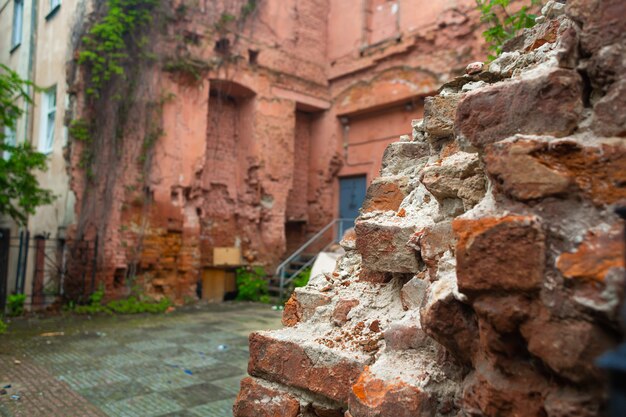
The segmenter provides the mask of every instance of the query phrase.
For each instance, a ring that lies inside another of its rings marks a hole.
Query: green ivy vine
[[[89,69],[89,85],[85,91],[88,96],[99,97],[101,91],[105,84],[115,76],[125,76],[124,65],[130,57],[129,52],[131,48],[144,46],[147,40],[139,35],[140,30],[146,27],[152,22],[154,10],[159,0],[107,0],[107,10],[103,17],[89,29],[88,33],[82,38],[82,47],[78,57],[78,63]]]

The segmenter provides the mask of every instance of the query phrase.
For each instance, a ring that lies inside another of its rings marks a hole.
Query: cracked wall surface
[[[471,64],[464,75],[444,84],[437,96],[425,99],[424,119],[413,122],[413,135],[387,146],[379,177],[371,183],[356,227],[341,241],[346,253],[337,263],[335,272],[313,277],[306,287],[297,289],[285,307],[282,330],[250,334],[249,377],[245,378],[233,409],[235,417],[262,416],[318,417],[449,416],[588,417],[604,415],[607,396],[607,378],[593,363],[600,354],[614,347],[623,335],[617,319],[624,281],[623,225],[613,208],[626,202],[626,128],[621,117],[624,104],[620,90],[624,84],[625,4],[617,0],[569,0],[566,5],[549,1],[538,24],[504,46],[504,53],[488,65]]]

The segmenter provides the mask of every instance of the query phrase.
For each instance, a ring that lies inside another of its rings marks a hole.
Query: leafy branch
[[[47,159],[45,155],[34,150],[30,143],[25,143],[14,145],[6,142],[4,131],[0,131],[0,153],[5,157],[0,159],[0,214],[8,215],[18,223],[25,224],[29,214],[33,214],[38,206],[50,204],[55,198],[51,191],[41,188],[33,172],[37,170],[45,171],[47,167]],[[0,63],[0,117],[0,126],[16,131],[17,120],[25,113],[19,105],[20,100],[32,105],[32,101],[27,91],[29,87],[36,88],[32,82],[23,79],[15,72]]]
[[[488,45],[489,50],[494,54],[489,55],[489,60],[495,59],[502,51],[502,47],[505,42],[515,37],[522,29],[533,27],[535,23],[536,14],[529,13],[541,5],[541,0],[529,0],[530,5],[524,5],[516,12],[511,12],[509,9],[512,0],[476,0],[478,8],[481,13],[481,21],[488,25],[488,29],[483,32],[483,36]]]

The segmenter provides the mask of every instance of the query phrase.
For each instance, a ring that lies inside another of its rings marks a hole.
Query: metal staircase
[[[354,219],[337,218],[325,226],[305,243],[284,260],[277,268],[274,276],[270,278],[269,287],[270,293],[279,296],[280,300],[284,300],[293,289],[292,284],[295,278],[308,267],[312,266],[319,253],[325,251],[333,245],[340,241],[345,231],[353,226]]]

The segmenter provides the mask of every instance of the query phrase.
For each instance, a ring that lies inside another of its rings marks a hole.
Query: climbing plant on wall
[[[88,31],[82,39],[82,48],[79,53],[78,62],[86,67],[89,73],[88,84],[86,91],[88,95],[98,95],[103,86],[115,76],[125,77],[126,73],[124,65],[131,57],[130,50],[141,47],[147,43],[148,39],[140,35],[141,30],[148,26],[153,20],[153,12],[159,0],[108,0],[106,10],[98,21]]]

